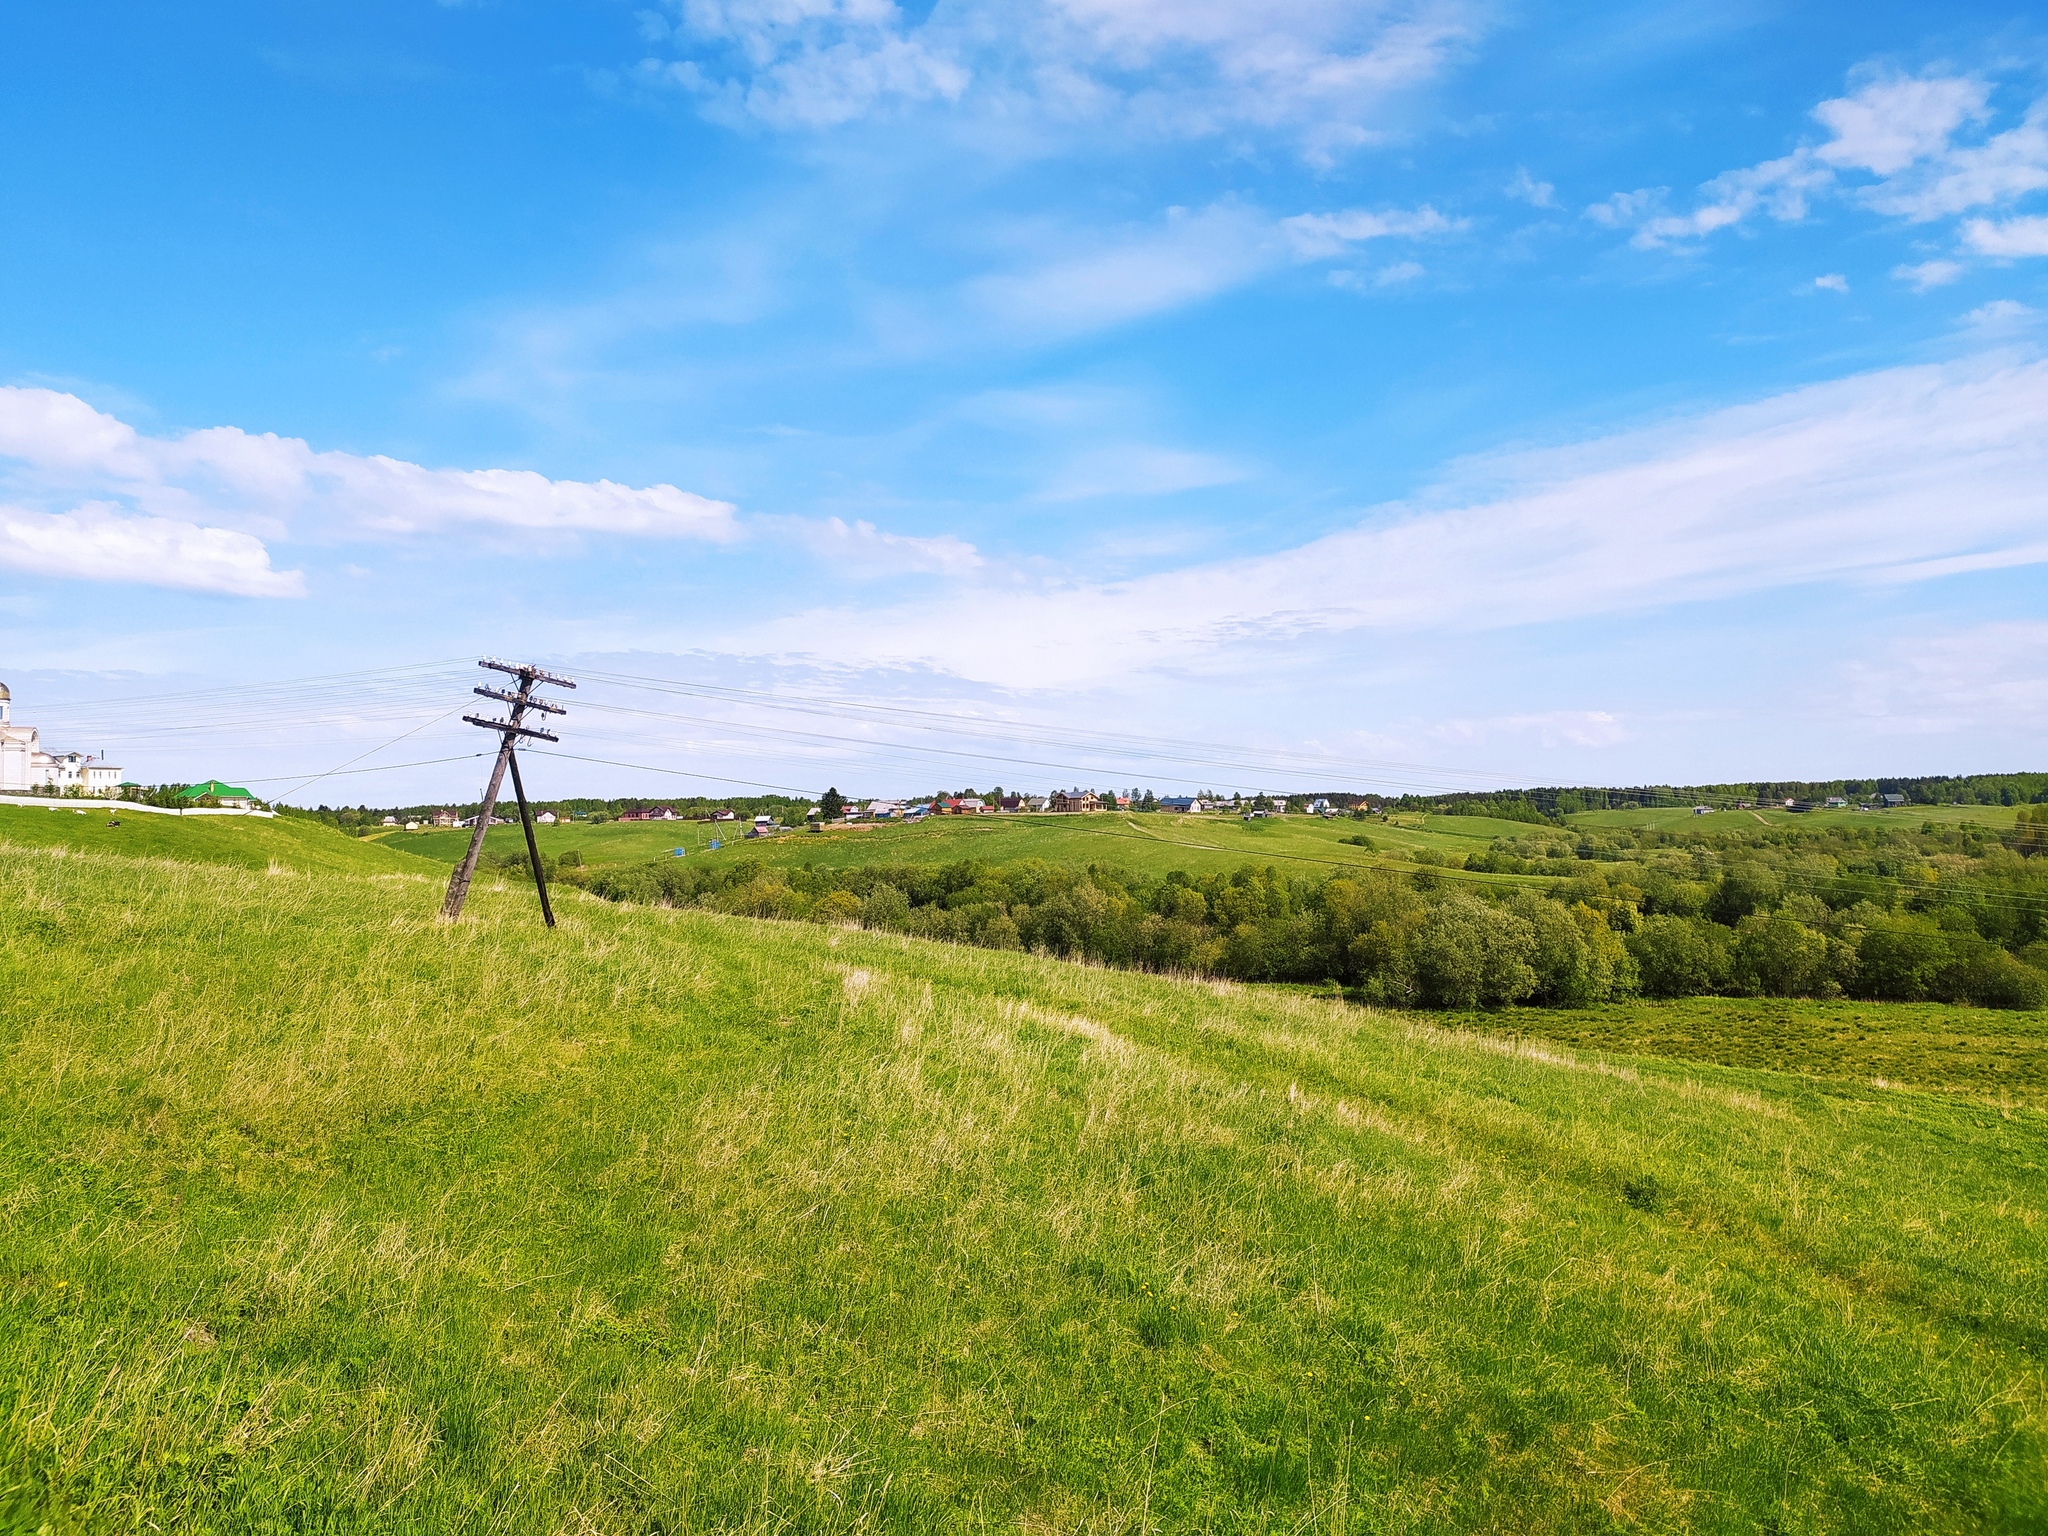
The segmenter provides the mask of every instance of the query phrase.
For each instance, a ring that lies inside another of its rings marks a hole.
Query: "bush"
[[[1447,894],[1429,913],[1409,948],[1419,997],[1426,1005],[1452,1008],[1497,1007],[1523,1000],[1536,990],[1539,978],[1530,962],[1536,943],[1535,931],[1525,918],[1454,891]]]
[[[1715,949],[1707,923],[1678,916],[1656,915],[1643,918],[1625,941],[1637,967],[1642,991],[1651,997],[1669,998],[1713,992],[1719,980],[1715,963]]]
[[[1741,993],[1777,996],[1831,997],[1840,993],[1840,972],[1854,969],[1840,962],[1854,954],[1842,946],[1832,947],[1827,936],[1786,915],[1756,913],[1742,919],[1737,926],[1731,953],[1731,984]]]
[[[842,890],[832,890],[821,897],[813,904],[810,916],[816,921],[828,923],[854,923],[860,920],[863,911],[861,899],[850,891]]]
[[[1534,938],[1529,960],[1537,979],[1533,999],[1553,1006],[1580,1007],[1634,991],[1637,971],[1625,947],[1600,913],[1582,903],[1568,909],[1558,902],[1525,891],[1514,898],[1511,910],[1529,924]]]
[[[1859,943],[1855,987],[1862,996],[1895,1001],[1917,1001],[1926,999],[1952,956],[1949,937],[1921,919],[1905,918],[1874,924],[1867,929]]]
[[[861,902],[860,920],[864,926],[871,928],[902,928],[907,924],[910,913],[910,903],[902,890],[887,884],[877,884]]]
[[[1959,980],[1966,1000],[1980,1006],[2003,1009],[2034,1010],[2048,1007],[2048,976],[1999,949],[1989,948],[1967,963]]]

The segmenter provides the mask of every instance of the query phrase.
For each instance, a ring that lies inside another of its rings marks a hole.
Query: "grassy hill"
[[[1121,973],[856,931],[610,906],[568,891],[551,935],[517,883],[483,881],[463,925],[437,924],[440,871],[335,837],[332,857],[194,862],[40,845],[8,819],[0,864],[0,1528],[30,1531],[1371,1530],[2025,1531],[2047,1523],[2048,1116],[1981,1079],[1942,1083],[1940,1052],[1889,1041],[1886,1009],[1835,1032],[1823,1078],[1558,1046],[1504,1033],[1518,1017],[1434,1019],[1374,1012],[1300,994]],[[1906,1048],[1933,1092],[1871,1086],[1872,1063]],[[1644,1009],[1643,1038],[1682,1051],[1704,1021]],[[287,821],[228,829],[296,837]]]
[[[18,848],[62,848],[132,857],[156,857],[261,870],[274,865],[294,871],[366,874],[430,871],[435,867],[404,846],[342,837],[320,822],[288,816],[274,818],[210,816],[181,817],[107,805],[52,801],[49,808],[0,806],[0,842]]]

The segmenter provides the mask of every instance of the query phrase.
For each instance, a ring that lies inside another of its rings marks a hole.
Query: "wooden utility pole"
[[[532,867],[546,926],[555,926],[528,806],[516,761],[515,744],[522,737],[554,742],[560,739],[549,731],[524,726],[521,721],[529,708],[553,716],[567,713],[562,707],[534,697],[533,689],[543,683],[575,689],[576,683],[533,666],[483,659],[479,666],[511,675],[519,681],[516,694],[480,686],[472,692],[508,704],[508,719],[500,720],[464,715],[466,723],[501,732],[501,743],[468,850],[451,877],[441,916],[450,921],[460,918],[508,766],[511,770]]]

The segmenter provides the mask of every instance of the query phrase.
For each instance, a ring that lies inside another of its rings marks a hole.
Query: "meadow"
[[[393,852],[304,841],[288,822],[239,824],[244,852],[87,847],[76,817],[0,821],[0,1083],[0,1530],[67,1531],[2027,1531],[2048,1523],[2047,1115],[1975,1065],[1945,1078],[1939,1037],[1960,1011],[1863,1006],[1798,1073],[1711,1062],[1719,1034],[1707,1004],[1421,1017],[1285,990],[1130,973],[844,928],[612,905],[566,890],[551,934],[516,880],[483,879],[460,926],[436,923],[441,872]],[[2039,1038],[2040,1015],[2003,1015],[2011,1040]],[[1583,1025],[1578,1046],[1531,1037]]]
[[[1293,816],[1246,822],[1233,815],[1093,814],[931,817],[918,822],[833,825],[816,832],[795,828],[764,839],[745,839],[743,826],[687,822],[568,824],[536,828],[538,846],[548,859],[574,849],[589,866],[628,864],[671,856],[681,846],[685,857],[724,864],[746,859],[772,867],[945,864],[970,859],[1007,863],[1029,858],[1082,866],[1099,861],[1145,873],[1234,869],[1248,862],[1277,865],[1302,873],[1348,868],[1413,868],[1415,853],[1461,856],[1484,848],[1496,838],[1528,831],[1522,824],[1479,817],[1413,815],[1392,823]],[[377,841],[413,854],[455,863],[467,848],[468,832],[385,833]],[[523,832],[516,824],[489,830],[485,850],[514,856],[524,854]],[[1525,877],[1474,874],[1474,883],[1511,885],[1531,882]],[[1371,850],[1341,841],[1357,835],[1371,839]]]

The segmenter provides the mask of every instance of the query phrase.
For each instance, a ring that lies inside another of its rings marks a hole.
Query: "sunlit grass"
[[[2045,1521],[2048,1119],[2027,1105],[1603,1053],[1269,990],[1135,975],[868,933],[611,906],[565,891],[552,935],[517,882],[480,885],[463,925],[435,922],[441,878],[188,865],[22,847],[2,848],[0,981],[0,1519],[29,1530],[1360,1530],[2024,1531]]]

